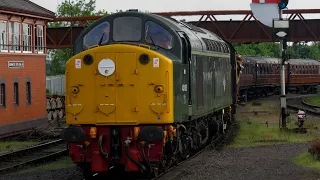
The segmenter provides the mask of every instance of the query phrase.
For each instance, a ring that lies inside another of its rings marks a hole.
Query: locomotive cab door
[[[187,100],[188,107],[188,115],[191,116],[192,114],[192,105],[191,86],[191,46],[190,41],[186,33],[184,32],[179,31],[178,33],[179,33],[182,43],[182,62],[183,80],[183,84],[186,83],[187,85],[187,90],[186,88],[187,94],[186,94],[188,101]]]

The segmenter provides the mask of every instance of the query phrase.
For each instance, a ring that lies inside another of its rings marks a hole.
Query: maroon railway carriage
[[[242,73],[239,84],[240,84],[239,93],[239,99],[247,101],[247,97],[258,96],[263,96],[277,94],[280,92],[280,64],[281,62],[279,58],[259,57],[247,56],[243,58],[243,66]],[[320,61],[316,60],[300,59],[290,59],[288,63],[286,63],[286,68],[285,72],[286,76],[286,91],[292,93],[311,93],[316,91],[318,85],[320,85]]]

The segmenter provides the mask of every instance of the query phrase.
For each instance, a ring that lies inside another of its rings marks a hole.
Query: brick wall
[[[45,55],[35,54],[6,53],[0,53],[0,83],[5,81],[6,87],[6,108],[0,108],[0,125],[11,123],[16,123],[37,118],[46,117],[46,84],[45,77],[46,79],[45,68]],[[13,84],[15,81],[19,81],[19,106],[14,105],[13,100]],[[27,104],[26,93],[26,80],[31,80],[31,105]],[[8,68],[8,61],[24,61],[24,68]]]

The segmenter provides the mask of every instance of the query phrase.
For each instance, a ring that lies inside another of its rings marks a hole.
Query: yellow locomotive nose
[[[69,60],[67,65],[68,67],[67,84],[70,88],[68,92],[66,112],[67,119],[67,123],[77,124],[112,125],[131,125],[150,124],[173,123],[173,85],[173,71],[173,65],[170,59],[157,52],[141,47],[129,45],[117,44],[115,45],[101,46],[93,48],[74,57],[73,60]],[[79,68],[75,67],[75,59],[79,59],[83,58],[84,54],[92,54],[93,63],[90,66],[86,64]]]

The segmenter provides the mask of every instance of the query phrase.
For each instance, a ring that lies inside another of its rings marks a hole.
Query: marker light
[[[97,130],[97,128],[95,127],[91,127],[90,130],[90,138],[96,138]]]
[[[140,127],[134,127],[134,136],[136,140],[139,135],[140,131]]]

